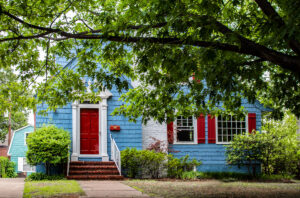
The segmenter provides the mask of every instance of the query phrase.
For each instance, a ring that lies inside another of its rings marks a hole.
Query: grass
[[[63,197],[76,198],[80,196],[80,195],[84,195],[84,192],[76,181],[72,180],[57,180],[53,181],[28,181],[25,183],[23,196],[24,198],[45,197]]]
[[[292,175],[267,175],[261,174],[254,177],[248,174],[243,173],[227,172],[197,172],[192,171],[188,172],[183,172],[181,178],[182,179],[188,180],[207,179],[215,179],[225,181],[250,181],[248,180],[263,182],[263,181],[268,182],[285,182],[290,181],[294,178],[293,177]]]
[[[246,198],[251,197],[255,198],[262,197],[277,198],[281,197],[285,198],[296,197],[300,197],[300,183],[272,183],[250,182],[225,182],[218,180],[210,180],[190,181],[174,180],[170,181],[148,180],[128,180],[123,182],[134,188],[154,197],[180,198],[183,197],[187,198],[198,197],[205,197],[203,198],[212,197],[244,197]]]

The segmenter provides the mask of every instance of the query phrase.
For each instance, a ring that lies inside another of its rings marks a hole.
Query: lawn
[[[174,198],[205,197],[251,197],[255,198],[262,197],[278,198],[285,197],[300,197],[300,183],[271,183],[249,182],[225,182],[217,180],[193,181],[166,181],[144,180],[127,180],[129,181],[124,181],[124,183],[151,196],[156,197]]]
[[[80,195],[84,195],[84,192],[76,181],[72,180],[56,180],[52,181],[29,181],[25,182],[23,198],[38,197],[61,197],[76,198],[80,196]]]

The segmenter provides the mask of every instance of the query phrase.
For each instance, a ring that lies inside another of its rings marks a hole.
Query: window
[[[25,156],[23,159],[23,172],[35,172],[36,171],[35,168],[36,170],[35,166],[31,166],[28,164],[27,163]]]
[[[18,171],[27,172],[36,172],[36,168],[35,166],[31,166],[28,164],[27,163],[27,162],[25,157],[19,157],[18,160]]]
[[[217,140],[218,143],[229,143],[234,137],[234,135],[238,135],[243,133],[247,131],[247,125],[246,118],[238,118],[235,116],[218,116],[216,120],[217,124],[216,126]]]
[[[174,133],[176,137],[175,136],[175,141],[178,142],[194,142],[196,138],[195,137],[195,133],[194,120],[192,116],[186,118],[182,116],[178,116],[176,122],[175,133]]]
[[[24,142],[24,145],[27,145],[27,139],[28,135],[32,132],[28,132],[24,134],[24,140],[25,138]]]

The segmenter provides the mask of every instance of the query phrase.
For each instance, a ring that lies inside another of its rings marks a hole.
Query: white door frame
[[[72,145],[73,149],[72,150],[71,161],[78,161],[79,156],[80,157],[102,157],[102,161],[109,161],[109,159],[107,151],[107,107],[108,107],[107,103],[107,99],[112,96],[111,92],[107,90],[105,90],[99,94],[102,100],[97,104],[79,104],[79,101],[74,101],[72,104]],[[80,109],[83,108],[99,109],[99,154],[80,154]]]

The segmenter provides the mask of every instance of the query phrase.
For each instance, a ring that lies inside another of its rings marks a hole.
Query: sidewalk
[[[23,197],[24,183],[24,178],[0,178],[0,198],[21,198]]]
[[[137,197],[146,198],[150,198],[149,196],[126,185],[118,181],[78,181],[78,182],[87,195],[81,197],[85,197],[92,198],[90,197],[96,198],[100,198],[104,197],[113,198],[132,197],[137,198]]]

